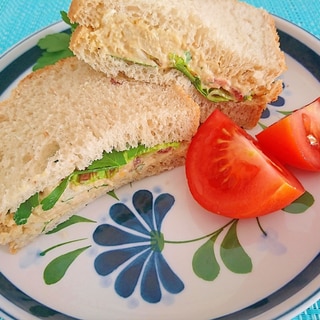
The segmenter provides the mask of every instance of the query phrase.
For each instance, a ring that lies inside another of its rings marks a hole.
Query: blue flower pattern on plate
[[[109,213],[111,218],[116,224],[115,226],[111,224],[101,224],[94,230],[93,239],[98,245],[116,248],[104,252],[98,255],[95,260],[94,265],[96,272],[103,276],[109,275],[119,269],[115,284],[115,291],[122,297],[126,298],[131,296],[135,291],[139,282],[141,298],[150,303],[156,303],[160,301],[162,297],[161,288],[172,294],[176,294],[180,292],[184,289],[184,284],[180,279],[172,270],[162,255],[162,251],[164,247],[164,237],[160,230],[164,218],[174,203],[174,197],[169,194],[160,194],[153,202],[153,196],[151,192],[146,190],[139,190],[133,196],[132,200],[133,206],[136,212],[132,212],[124,203],[117,203],[111,206]]]

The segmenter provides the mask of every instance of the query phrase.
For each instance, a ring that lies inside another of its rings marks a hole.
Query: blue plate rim
[[[220,320],[243,319],[243,320],[258,316],[278,305],[310,284],[316,277],[320,275],[320,252],[309,265],[293,279],[275,292],[261,300],[243,309],[215,319]],[[320,64],[320,56],[311,48],[282,29],[278,28],[282,50],[296,60],[308,70],[320,81],[320,69],[316,67]],[[17,297],[28,304],[31,302],[37,307],[42,309],[43,316],[38,319],[46,319],[49,314],[52,319],[70,320],[75,318],[69,316],[51,309],[34,300],[23,292],[13,284],[0,272],[0,294],[16,306],[30,314],[27,305],[23,305],[15,300]],[[35,45],[14,59],[0,71],[0,96],[13,81],[34,63],[36,58],[41,54],[41,50]],[[55,31],[66,31],[65,24],[61,21],[50,25],[40,30],[19,42],[0,56],[0,62],[2,61],[25,43],[32,40],[40,38],[50,30],[55,29]],[[320,296],[320,287],[308,296],[298,305],[296,305],[278,315],[277,319],[287,316],[297,310],[308,302]],[[298,30],[316,42],[320,40],[300,27],[282,18],[275,16],[276,23],[286,24],[291,28]],[[0,306],[0,311],[15,319],[7,310],[3,310]],[[21,63],[21,56],[23,62],[27,58],[27,63]],[[301,57],[301,51],[304,53]]]

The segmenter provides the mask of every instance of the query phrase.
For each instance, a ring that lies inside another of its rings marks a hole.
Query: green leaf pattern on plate
[[[252,272],[253,266],[252,260],[241,243],[239,235],[239,230],[238,226],[241,221],[237,219],[230,219],[227,223],[210,233],[193,239],[171,241],[165,238],[165,234],[159,231],[159,235],[155,235],[161,240],[161,245],[160,252],[166,245],[186,245],[189,243],[200,243],[199,247],[194,253],[192,259],[191,267],[196,277],[205,281],[214,281],[219,275],[223,265],[231,272],[238,274],[246,274]],[[89,244],[63,254],[55,258],[48,263],[44,271],[43,276],[44,281],[47,285],[51,285],[61,281],[66,274],[72,264],[80,254],[88,249],[93,245]],[[309,192],[305,192],[305,194],[295,201],[289,206],[283,209],[284,212],[297,213],[302,213],[312,206],[314,202],[314,198]],[[64,229],[77,223],[97,223],[97,222],[74,214],[69,220],[58,225],[53,231],[46,234],[56,233]],[[52,246],[41,252],[39,256],[44,258],[47,252],[52,251],[61,246],[68,246],[76,242],[88,240],[90,238],[79,238]],[[256,219],[259,230],[267,237],[269,236],[264,230],[261,224],[262,216],[260,219]],[[151,237],[150,246],[155,237]]]
[[[220,266],[217,261],[214,250],[214,245],[217,238],[220,232],[215,234],[200,247],[194,254],[192,262],[193,270],[196,275],[204,280],[209,281],[213,281],[218,275],[220,271]]]
[[[82,222],[88,222],[95,223],[96,221],[91,220],[77,215],[73,215],[67,220],[61,223],[55,227],[55,228],[45,234],[50,234],[55,233],[74,224]]]
[[[295,214],[300,214],[304,212],[311,207],[314,203],[314,198],[307,190],[306,192],[293,202],[282,210],[285,211],[285,212]]]
[[[233,222],[223,240],[220,247],[220,253],[222,260],[227,268],[231,271],[235,273],[243,274],[248,273],[252,271],[252,263],[251,259],[240,244],[237,233],[237,226],[239,219]]]
[[[54,284],[61,280],[72,263],[80,254],[90,247],[91,246],[86,246],[67,253],[57,257],[48,264],[44,271],[43,277],[46,284],[49,285]]]

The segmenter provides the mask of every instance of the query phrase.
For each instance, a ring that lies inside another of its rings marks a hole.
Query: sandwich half
[[[265,11],[236,0],[183,0],[179,1],[165,0],[73,0],[68,13],[70,20],[78,25],[72,36],[70,47],[74,54],[95,68],[111,76],[122,74],[134,79],[160,84],[176,83],[182,86],[201,107],[201,121],[202,123],[215,108],[219,108],[242,127],[250,128],[256,125],[266,104],[276,99],[282,89],[282,84],[277,79],[286,68],[284,55],[279,46],[279,39],[272,16]]]
[[[22,80],[12,92],[8,99],[0,102],[0,134],[1,138],[0,155],[0,245],[9,245],[12,252],[24,246],[41,233],[46,233],[90,201],[125,184],[165,171],[184,164],[187,147],[199,124],[200,113],[198,105],[177,85],[173,86],[159,85],[128,80],[119,76],[112,78],[95,71],[89,66],[75,57],[71,57],[32,73]]]

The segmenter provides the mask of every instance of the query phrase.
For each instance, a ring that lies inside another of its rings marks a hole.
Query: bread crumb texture
[[[30,74],[14,89],[7,100],[0,102],[0,134],[1,138],[0,155],[0,191],[1,195],[0,216],[2,220],[8,211],[14,212],[20,204],[37,192],[53,187],[76,169],[83,169],[96,159],[101,158],[103,150],[109,152],[113,149],[122,150],[142,144],[150,146],[166,142],[181,141],[189,141],[199,126],[199,106],[178,86],[162,86],[132,81],[122,78],[108,78],[104,74],[94,71],[90,66],[73,57]]]
[[[284,55],[279,46],[279,40],[273,18],[266,11],[235,0],[183,0],[179,1],[135,0],[116,1],[112,0],[73,0],[69,12],[70,19],[80,24],[72,38],[71,48],[78,57],[84,60],[97,69],[113,76],[121,72],[136,79],[153,81],[157,83],[176,81],[176,74],[166,73],[173,66],[168,54],[173,53],[183,57],[187,51],[193,56],[189,66],[201,79],[204,84],[210,87],[218,86],[228,90],[234,90],[244,95],[264,96],[273,90],[275,80],[286,68]],[[130,62],[140,63],[132,65],[128,68]]]

